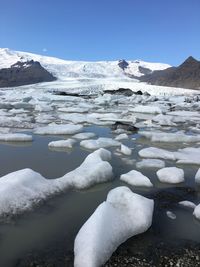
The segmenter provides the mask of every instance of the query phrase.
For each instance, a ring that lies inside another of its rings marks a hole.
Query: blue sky
[[[142,59],[148,61],[162,62],[174,65],[180,64],[184,59],[190,55],[200,59],[200,0],[0,0],[0,47],[7,47],[15,50],[26,51],[74,60],[102,60],[131,59]]]

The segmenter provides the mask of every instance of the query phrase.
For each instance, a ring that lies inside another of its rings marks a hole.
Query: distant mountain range
[[[200,61],[198,61],[192,57],[190,55],[180,66],[176,67],[171,67],[164,70],[156,71],[146,75],[139,78],[141,82],[146,82],[150,84],[164,86],[178,87],[196,89],[200,89]]]
[[[200,62],[191,57],[190,57],[182,64],[178,67],[171,67],[170,65],[161,63],[152,63],[139,60],[129,61],[124,60],[112,61],[87,62],[85,61],[72,61],[64,60],[52,57],[43,56],[25,52],[15,51],[6,48],[2,48],[0,51],[0,87],[8,87],[52,81],[56,79],[59,80],[64,81],[70,78],[81,79],[108,79],[110,80],[115,79],[137,82],[144,82],[156,85],[158,85],[196,89],[200,89]]]

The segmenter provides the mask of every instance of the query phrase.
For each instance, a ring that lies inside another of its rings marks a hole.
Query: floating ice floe
[[[162,113],[162,109],[161,111],[160,107],[156,106],[151,106],[140,105],[136,106],[137,107],[131,109],[132,112],[141,113],[149,113],[151,114]]]
[[[99,120],[97,120],[97,119],[90,116],[90,114],[71,113],[67,113],[69,114],[60,114],[59,117],[61,120],[69,121],[75,124],[82,123],[98,124],[97,125],[99,124]]]
[[[167,211],[166,214],[170,219],[175,220],[176,219],[176,215],[172,212],[171,211]]]
[[[199,168],[195,176],[195,182],[199,184],[200,184],[200,168]]]
[[[166,126],[176,126],[176,123],[173,122],[174,117],[169,115],[167,115],[159,114],[152,118],[152,122],[153,121],[159,124],[159,125]]]
[[[76,140],[70,138],[66,140],[63,140],[53,141],[48,144],[49,147],[54,148],[72,148],[73,146],[76,142]]]
[[[182,164],[195,164],[200,165],[200,148],[196,147],[195,148],[191,147],[189,147],[182,149],[178,149],[178,151],[174,151],[174,152],[163,149],[158,148],[154,147],[148,147],[150,148],[145,148],[139,151],[139,155],[144,158],[158,158],[162,159],[175,160],[177,163]]]
[[[197,111],[187,111],[181,110],[179,111],[172,111],[167,113],[167,115],[171,115],[172,116],[177,117],[177,119],[181,119],[181,118],[185,120],[183,121],[191,120],[191,119],[195,121],[200,121],[200,113]]]
[[[128,146],[121,144],[121,146],[119,150],[118,151],[123,154],[129,156],[132,154],[132,151]]]
[[[33,140],[32,136],[27,134],[15,133],[6,133],[4,134],[0,133],[0,141],[11,142],[25,142],[29,141],[28,142]]]
[[[176,160],[176,158],[174,154],[174,152],[172,152],[162,149],[154,147],[148,147],[143,149],[138,152],[139,156],[145,158],[157,158],[171,160]]]
[[[144,176],[141,172],[134,170],[131,171],[125,174],[123,174],[120,176],[120,180],[121,180],[133,186],[137,186],[152,187],[153,185],[148,177]]]
[[[194,210],[196,206],[193,202],[185,200],[186,201],[180,201],[178,204],[184,207]]]
[[[64,107],[62,108],[58,108],[59,113],[60,112],[71,113],[85,113],[89,111],[89,108],[85,107]]]
[[[82,132],[84,133],[79,133],[73,136],[72,137],[76,139],[82,140],[92,138],[96,136],[96,134],[91,132]]]
[[[156,173],[160,182],[174,184],[184,182],[184,171],[182,169],[175,167],[167,167],[162,169],[161,169],[156,172],[158,173]]]
[[[176,152],[175,151],[175,156],[178,164],[192,164],[200,165],[200,149],[199,147],[195,148],[191,147],[186,147],[188,148],[180,149]]]
[[[165,166],[165,162],[161,160],[157,159],[144,159],[141,161],[136,163],[136,167],[140,169],[141,168],[164,168]]]
[[[92,139],[86,140],[81,141],[80,144],[81,146],[87,149],[94,149],[110,147],[120,146],[121,144],[121,143],[111,138],[101,137],[95,140]]]
[[[107,200],[100,204],[95,211],[82,227],[76,236],[74,248],[75,257],[74,264],[75,267],[81,267],[85,266],[90,267],[100,267],[107,261],[120,244],[124,242],[129,238],[135,235],[145,232],[151,225],[154,205],[154,201],[134,193],[127,187],[119,187],[112,190],[108,193]]]
[[[68,135],[75,134],[79,132],[83,129],[83,126],[81,125],[68,124],[65,124],[61,125],[51,125],[43,127],[36,128],[35,131],[36,134],[45,135]]]
[[[171,133],[159,132],[141,131],[139,131],[139,133],[140,135],[149,139],[153,142],[199,142],[200,140],[200,135],[187,135],[182,132]]]
[[[129,139],[128,135],[125,133],[121,133],[123,134],[119,134],[119,135],[115,137],[115,141],[116,139],[117,141]]]
[[[200,220],[200,204],[198,204],[195,208],[193,214],[196,218]]]
[[[112,178],[112,168],[108,161],[111,159],[111,153],[104,149],[100,149],[88,155],[84,161],[79,167],[60,178],[54,179],[46,179],[38,173],[30,169],[25,169],[13,172],[0,178],[0,216],[7,214],[15,214],[29,209],[40,201],[45,199],[50,196],[61,191],[65,190],[69,188],[74,188],[81,189],[86,188],[96,183],[106,182]]]

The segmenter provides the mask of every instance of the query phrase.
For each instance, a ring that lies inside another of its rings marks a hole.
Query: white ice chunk
[[[48,144],[49,147],[58,148],[72,148],[73,146],[76,142],[74,139],[70,139],[70,138],[66,140],[63,140],[53,141]]]
[[[100,137],[102,138],[99,138],[95,140],[92,139],[86,140],[81,141],[80,145],[85,148],[88,149],[94,149],[110,147],[116,146],[120,146],[121,144],[121,143],[117,141],[112,139],[113,138]]]
[[[133,170],[129,172],[120,176],[120,180],[121,180],[133,186],[139,186],[152,187],[153,185],[148,177],[144,176],[141,172],[134,170]]]
[[[140,113],[149,113],[151,114],[162,113],[162,109],[161,111],[160,107],[156,106],[151,106],[139,105],[134,108],[130,110],[133,112]]]
[[[156,174],[157,174],[159,181],[165,183],[169,183],[174,184],[184,182],[184,171],[182,169],[175,167],[168,167],[158,170]]]
[[[60,178],[54,179],[46,179],[38,173],[30,169],[25,169],[13,172],[0,178],[0,216],[7,214],[13,214],[21,212],[30,209],[33,205],[46,198],[59,192],[69,188],[76,188],[81,189],[86,188],[96,183],[106,182],[112,178],[112,167],[108,162],[111,158],[111,153],[104,149],[100,149],[88,155],[84,161],[79,167]]]
[[[198,204],[195,208],[193,214],[196,218],[200,220],[200,204]]]
[[[128,135],[124,133],[120,134],[114,138],[116,139],[114,140],[118,140],[117,141],[129,139]]]
[[[107,261],[120,244],[124,242],[129,238],[135,235],[145,232],[151,225],[154,205],[154,201],[134,193],[127,187],[119,187],[110,191],[105,202],[99,205],[95,211],[82,227],[76,236],[74,248],[75,256],[74,267],[81,267],[85,266],[89,267],[100,267]]]
[[[172,152],[162,149],[154,147],[148,147],[143,149],[138,152],[140,157],[147,158],[154,158],[172,160],[176,160],[176,158],[173,152]]]
[[[161,160],[157,159],[144,159],[141,161],[136,163],[136,167],[140,169],[141,168],[164,168],[165,166],[165,162]]]
[[[176,215],[172,212],[171,211],[167,211],[166,214],[169,218],[173,220],[176,219]]]
[[[152,118],[152,121],[156,122],[160,125],[165,126],[176,126],[176,125],[173,121],[173,116],[166,115],[160,114]]]
[[[145,137],[149,139],[153,142],[199,142],[200,140],[200,135],[187,135],[182,132],[171,133],[159,132],[141,131],[139,131],[139,133],[140,135]]]
[[[187,208],[192,209],[194,210],[196,206],[193,202],[185,200],[186,201],[180,201],[179,204],[180,205]]]
[[[8,133],[2,134],[1,132],[0,137],[0,141],[11,142],[23,142],[32,141],[33,139],[31,135],[18,133]]]
[[[82,132],[84,133],[79,133],[73,136],[72,137],[76,139],[82,140],[95,137],[97,135],[95,133],[89,132]]]
[[[75,134],[79,132],[83,129],[83,126],[81,125],[67,124],[63,124],[65,125],[51,125],[43,127],[36,128],[35,132],[36,134],[45,135],[68,135]]]
[[[200,184],[200,168],[199,168],[195,176],[195,182],[199,184]]]
[[[121,144],[121,147],[119,151],[123,154],[129,156],[132,154],[132,151],[128,146]]]

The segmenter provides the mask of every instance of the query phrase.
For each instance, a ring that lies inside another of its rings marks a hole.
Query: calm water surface
[[[68,191],[47,200],[39,206],[28,212],[11,219],[8,222],[0,224],[0,267],[12,267],[16,265],[17,261],[32,251],[42,251],[52,247],[67,251],[72,251],[75,236],[80,228],[101,202],[105,200],[108,192],[113,188],[125,184],[119,181],[120,174],[127,172],[135,167],[135,165],[129,165],[120,158],[127,158],[114,155],[111,162],[114,172],[114,181],[94,186],[88,190],[80,191]],[[181,184],[176,187],[159,183],[156,177],[156,169],[143,169],[142,172],[149,177],[155,185],[153,189],[148,189],[140,188],[136,189],[130,186],[133,191],[154,199],[155,201],[155,209],[153,223],[151,229],[141,236],[145,247],[147,239],[152,239],[158,236],[164,241],[176,239],[180,243],[185,240],[200,241],[200,223],[192,216],[192,212],[177,205],[177,202],[183,200],[191,200],[198,204],[200,197],[199,188],[195,186],[194,180],[194,176],[197,170],[197,166],[179,166],[185,170],[185,183]],[[36,136],[35,134],[33,143],[20,145],[14,144],[0,143],[0,160],[1,164],[0,173],[1,176],[14,171],[28,167],[40,173],[47,178],[51,179],[59,177],[79,166],[85,158],[91,152],[80,148],[79,141],[72,150],[62,151],[52,151],[48,149],[48,143],[53,140],[58,140],[63,138],[59,136]],[[138,160],[137,152],[142,148],[150,145],[147,140],[138,139],[135,141],[131,140],[123,142],[134,149],[131,158]],[[97,127],[89,127],[85,130],[95,132],[100,136],[113,136],[110,132],[109,128]],[[166,215],[167,210],[173,211],[177,216],[175,220],[169,219]],[[168,145],[160,146],[169,149],[178,149]],[[174,166],[172,162],[166,160],[166,166]],[[134,237],[129,240],[129,244],[137,242]],[[139,137],[136,135],[130,137]]]

